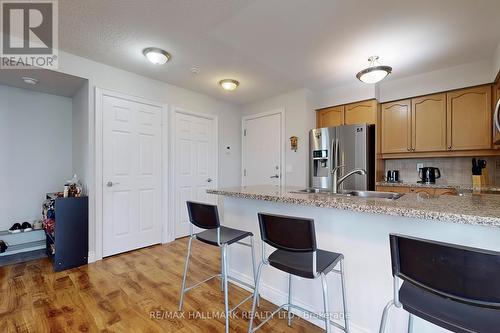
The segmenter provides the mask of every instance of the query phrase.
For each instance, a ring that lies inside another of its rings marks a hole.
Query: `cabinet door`
[[[320,110],[318,110],[316,115],[317,121],[317,128],[339,126],[344,124],[344,105],[339,105],[341,106],[336,106]]]
[[[500,99],[500,81],[493,86],[493,102],[494,102],[492,106],[493,106],[493,112],[494,114],[495,110],[497,104]],[[496,127],[494,123],[492,127],[494,132],[493,138],[494,142],[499,142],[500,140],[500,130],[496,129]],[[500,147],[500,146],[496,146],[499,147]]]
[[[490,149],[492,144],[491,85],[465,89],[447,93],[447,140],[448,150],[461,150]]]
[[[361,124],[365,123],[370,124],[376,124],[377,116],[377,100],[367,100],[369,101],[364,101],[345,105],[345,124],[348,125]]]
[[[382,105],[382,122],[381,126],[382,132],[382,153],[400,153],[409,152],[411,149],[411,104],[410,100],[404,100],[400,101],[388,103]]]
[[[446,94],[436,94],[417,98],[411,100],[412,108],[412,151],[422,152],[439,151],[446,151]]]
[[[382,192],[401,193],[409,193],[409,189],[408,187],[400,186],[377,186],[376,189],[377,191]]]

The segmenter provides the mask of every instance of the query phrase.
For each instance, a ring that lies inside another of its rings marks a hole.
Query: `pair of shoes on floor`
[[[27,222],[23,222],[22,225],[19,223],[14,223],[14,224],[9,230],[9,232],[14,234],[16,233],[32,231],[33,230],[31,224]]]
[[[4,253],[6,250],[8,246],[7,243],[6,243],[2,240],[0,240],[0,253]]]

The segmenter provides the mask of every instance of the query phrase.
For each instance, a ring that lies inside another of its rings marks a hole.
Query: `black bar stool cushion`
[[[486,307],[476,306],[446,298],[416,286],[409,282],[405,281],[402,285],[399,292],[399,298],[405,310],[423,319],[453,332],[462,333],[480,332],[481,333],[498,333],[500,330],[500,310]]]
[[[313,261],[312,252],[293,252],[281,250],[275,250],[268,258],[269,264],[278,269],[296,276],[307,278],[314,278],[314,273],[312,270]],[[316,253],[317,257],[316,258],[317,273],[322,273],[326,274],[332,270],[343,257],[343,255],[341,254],[317,249]]]
[[[229,245],[237,242],[247,237],[253,236],[252,232],[244,231],[240,230],[222,226],[220,226],[220,240],[221,244],[225,244]],[[210,229],[196,234],[196,239],[197,239],[203,242],[211,245],[218,246],[217,239],[217,229]]]

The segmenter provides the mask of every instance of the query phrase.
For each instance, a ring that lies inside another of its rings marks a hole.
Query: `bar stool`
[[[228,293],[228,279],[232,280],[255,291],[256,271],[256,264],[255,260],[253,234],[249,232],[221,226],[219,218],[217,206],[189,201],[187,201],[187,206],[190,224],[190,235],[187,254],[184,268],[179,307],[179,311],[182,311],[184,298],[184,294],[190,290],[212,279],[217,277],[221,278],[221,288],[224,292],[225,312],[225,332],[229,333],[229,317],[231,313],[244,303],[254,296],[250,295],[244,299],[233,308],[229,310]],[[214,275],[189,287],[185,287],[189,261],[191,253],[191,247],[193,239],[196,239],[207,244],[214,246],[218,246],[221,250],[221,274]],[[251,248],[252,265],[254,284],[253,286],[245,282],[229,276],[228,271],[227,262],[228,246],[232,244],[239,244]],[[194,235],[193,225],[205,230]],[[250,243],[240,242],[246,238],[250,238]]]
[[[500,252],[496,252],[457,245],[392,234],[390,240],[394,294],[393,299],[385,307],[382,316],[379,332],[384,333],[389,309],[393,306],[409,311],[408,332],[412,330],[413,315],[421,318],[440,327],[459,333],[494,333],[499,331],[500,323]],[[404,281],[400,287],[400,280]]]
[[[314,224],[312,219],[283,216],[259,213],[259,223],[262,242],[262,261],[258,268],[253,302],[248,331],[250,333],[254,332],[267,322],[279,311],[286,307],[288,314],[288,326],[291,326],[291,309],[294,308],[314,316],[315,314],[310,311],[291,303],[292,289],[292,275],[310,279],[321,278],[324,304],[324,315],[320,316],[325,322],[326,333],[330,333],[332,325],[347,333],[349,332],[347,314],[343,261],[342,254],[317,249]],[[282,305],[254,329],[253,322],[255,315],[255,309],[258,299],[259,282],[262,271],[264,265],[269,265],[288,274],[288,302]],[[327,283],[326,276],[330,271],[340,274],[341,278],[344,318],[344,326],[330,320]],[[266,258],[265,243],[277,249]],[[334,268],[339,264],[339,269]]]

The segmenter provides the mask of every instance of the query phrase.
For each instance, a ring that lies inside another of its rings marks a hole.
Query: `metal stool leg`
[[[321,278],[323,293],[324,308],[325,322],[325,327],[326,333],[330,333],[331,331],[330,316],[329,308],[328,295],[328,290],[326,278],[325,274],[321,273]]]
[[[248,333],[253,333],[253,321],[255,316],[255,312],[257,303],[260,278],[264,262],[260,262],[257,272],[256,284],[255,285],[254,294],[251,312],[250,313],[250,317],[249,324]]]
[[[411,313],[409,313],[408,322],[408,327],[407,331],[408,333],[412,333],[413,329],[413,317]]]
[[[227,245],[223,245],[222,249],[223,275],[224,292],[225,312],[225,333],[229,333],[229,319],[230,313],[229,313],[228,292],[228,287],[227,266]]]
[[[221,260],[221,291],[224,291],[224,269],[223,252],[223,247],[221,247],[220,250],[221,250],[220,254]]]
[[[340,262],[341,285],[342,291],[343,305],[344,319],[344,323],[345,333],[349,333],[348,315],[347,304],[347,300],[345,282],[344,259],[343,261],[343,258]]]
[[[291,303],[292,293],[292,276],[290,273],[288,276],[288,303],[289,305],[287,311],[288,319],[288,326],[291,327],[292,321],[291,307],[290,305],[292,302]]]
[[[194,237],[192,235],[189,240],[188,245],[188,249],[186,258],[185,263],[183,277],[181,289],[180,301],[179,306],[179,311],[182,311],[186,282],[189,260],[191,252],[191,247],[192,241]]]
[[[380,326],[379,331],[379,333],[384,333],[386,325],[388,312],[391,307],[395,305],[394,300],[389,301],[387,304],[384,308],[383,312]]]
[[[250,237],[251,250],[252,262],[252,269],[254,281],[254,291],[257,281],[257,267],[255,258],[254,241],[253,235],[252,237]],[[261,306],[260,305],[260,297],[258,294],[257,301],[257,307]]]

